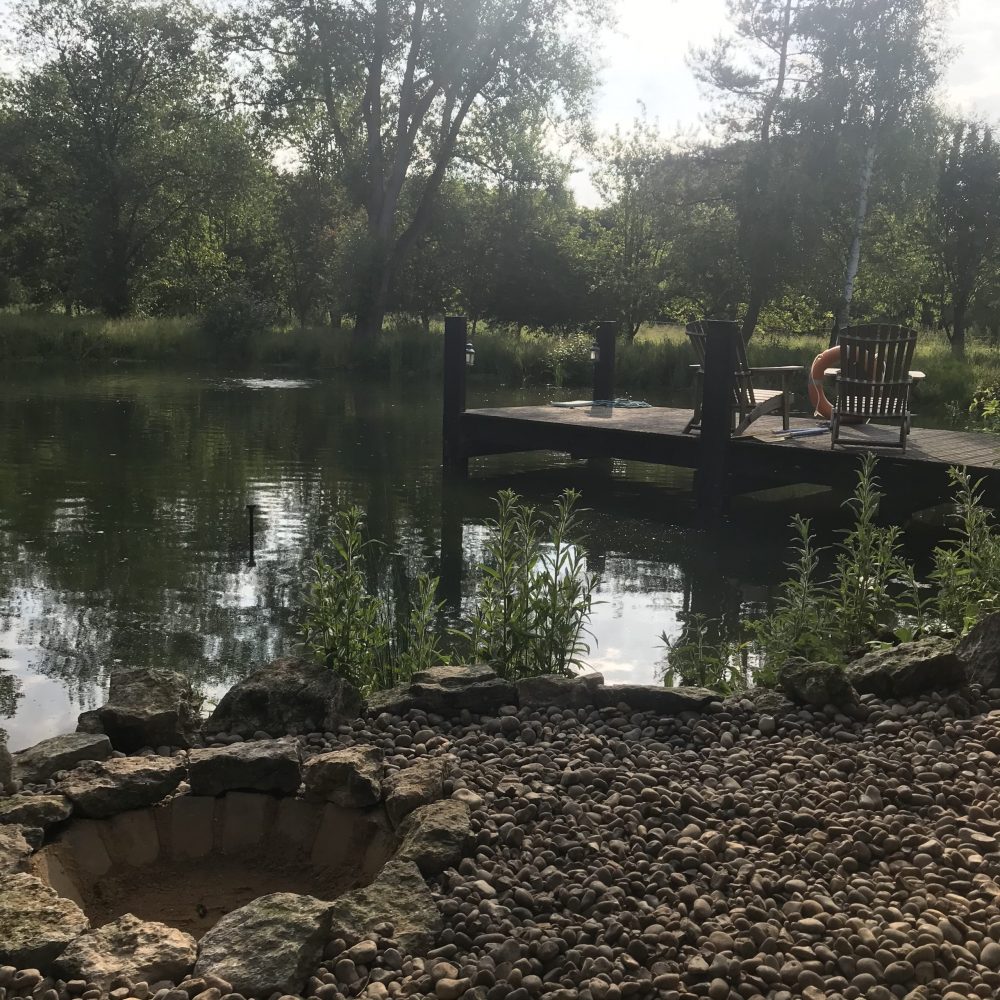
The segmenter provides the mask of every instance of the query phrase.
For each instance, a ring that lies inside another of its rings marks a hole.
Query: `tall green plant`
[[[876,457],[871,453],[866,453],[863,458],[854,495],[845,504],[855,515],[855,523],[838,546],[833,584],[838,644],[846,650],[880,634],[890,625],[893,617],[894,597],[891,586],[904,566],[899,549],[900,531],[898,524],[886,527],[877,525],[876,520],[882,495],[876,473]]]
[[[394,623],[389,604],[381,597],[368,591],[367,560],[380,544],[365,537],[364,512],[355,506],[337,513],[331,537],[333,561],[321,553],[315,557],[300,630],[302,644],[313,656],[366,694],[404,682],[418,670],[447,662],[447,658],[439,648],[435,622],[442,605],[435,600],[437,580],[424,575],[418,578],[416,598],[406,623]]]
[[[948,627],[962,635],[984,614],[1000,610],[1000,537],[997,533],[992,512],[984,506],[980,481],[973,482],[966,469],[953,467],[948,472],[955,491],[955,536],[952,541],[935,549],[933,579],[938,589],[936,604],[939,616]]]
[[[492,664],[500,675],[514,678],[551,673],[571,675],[591,649],[586,641],[597,577],[587,570],[579,525],[578,492],[567,489],[558,499],[553,510],[540,513],[511,490],[503,490],[497,497],[497,518],[490,520],[486,559],[480,565],[481,582],[476,597],[476,604],[467,629],[460,634],[472,658]]]

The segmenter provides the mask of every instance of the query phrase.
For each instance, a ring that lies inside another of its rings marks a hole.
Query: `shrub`
[[[200,333],[208,345],[212,357],[220,361],[241,362],[249,360],[255,350],[255,346],[271,327],[274,317],[266,304],[244,291],[232,291],[217,298],[207,309],[200,323]]]
[[[765,681],[791,655],[840,663],[870,647],[911,640],[926,634],[964,634],[985,614],[1000,610],[1000,540],[990,511],[983,505],[981,490],[964,469],[953,468],[948,471],[955,490],[954,536],[934,550],[934,567],[927,582],[920,582],[914,566],[902,556],[898,526],[882,527],[876,523],[880,494],[875,473],[876,459],[870,454],[863,459],[854,496],[846,502],[856,520],[835,549],[832,576],[820,580],[821,551],[816,547],[809,520],[796,516],[793,521],[796,536],[794,560],[789,564],[790,576],[782,585],[774,613],[744,625],[754,636]]]
[[[378,549],[378,543],[365,537],[364,514],[357,506],[337,513],[331,538],[333,561],[321,553],[315,557],[300,629],[301,642],[310,653],[366,694],[406,682],[417,670],[447,662],[439,646],[434,623],[441,606],[435,599],[437,580],[425,575],[418,577],[416,596],[405,623],[395,622],[391,604],[380,595],[371,593],[368,586],[369,555]]]
[[[473,659],[492,665],[502,677],[517,678],[551,673],[569,675],[584,665],[582,658],[591,651],[586,638],[598,576],[587,571],[579,527],[578,492],[567,489],[557,500],[553,510],[540,513],[511,490],[504,490],[497,496],[497,517],[488,522],[487,558],[479,567],[481,578],[468,628],[458,634]]]

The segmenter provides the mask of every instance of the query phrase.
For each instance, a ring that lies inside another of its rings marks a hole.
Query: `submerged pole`
[[[255,515],[258,508],[257,504],[247,504],[246,508],[248,519],[248,540],[249,558],[248,567],[255,567]]]
[[[740,335],[739,324],[726,321],[708,321],[702,324],[707,334],[701,422],[699,465],[695,476],[696,502],[699,509],[711,513],[722,513],[727,509],[729,498],[729,453],[732,431],[733,389],[737,362],[737,339]]]
[[[453,475],[464,476],[468,474],[468,459],[464,452],[460,417],[466,408],[466,346],[468,341],[467,318],[454,316],[445,318],[443,381],[443,464],[445,472]]]

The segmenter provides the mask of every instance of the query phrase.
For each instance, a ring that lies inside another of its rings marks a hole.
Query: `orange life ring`
[[[830,420],[833,410],[832,405],[825,395],[823,381],[824,373],[827,368],[839,365],[842,349],[838,346],[834,346],[817,355],[811,366],[808,387],[808,394],[810,402],[814,409],[814,414],[826,420]],[[867,423],[866,417],[845,415],[840,418],[842,424]],[[869,364],[869,371],[876,366]]]
[[[827,420],[831,418],[833,410],[832,405],[825,395],[823,381],[824,373],[827,368],[836,366],[840,360],[841,350],[839,346],[834,346],[817,355],[812,364],[809,377],[808,390],[808,396],[815,415]]]

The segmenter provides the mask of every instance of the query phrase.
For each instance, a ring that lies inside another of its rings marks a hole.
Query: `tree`
[[[600,264],[596,276],[601,301],[618,320],[629,341],[634,339],[643,323],[658,315],[663,302],[664,263],[669,242],[667,174],[663,168],[667,155],[654,128],[640,120],[628,136],[617,132],[604,143],[599,153],[599,167],[594,176],[594,184],[607,206],[601,211],[596,251]]]
[[[939,176],[929,218],[928,242],[941,270],[951,305],[951,326],[949,336],[955,358],[964,358],[967,322],[970,309],[991,273],[996,272],[1000,247],[1000,149],[990,128],[961,121],[955,123],[949,140],[940,157]]]
[[[134,3],[123,0],[34,0],[24,8],[20,32],[24,49],[35,62],[12,85],[10,102],[16,121],[14,170],[23,180],[29,202],[45,219],[44,227],[67,272],[53,281],[66,302],[79,298],[115,317],[133,310],[138,283],[151,263],[219,192],[234,190],[250,154],[244,133],[225,118],[215,100],[217,73],[205,45],[205,16],[189,3]]]
[[[480,158],[548,118],[578,119],[591,83],[590,41],[607,14],[604,0],[263,0],[242,23],[243,41],[262,54],[261,71],[270,66],[270,89],[261,98],[269,115],[302,143],[308,133],[311,144],[325,146],[352,201],[366,212],[367,237],[355,324],[360,331],[380,330],[394,279],[429,225],[433,205],[450,168],[456,161]]]
[[[849,324],[865,229],[870,214],[879,152],[894,133],[916,131],[923,125],[933,90],[942,70],[945,54],[941,41],[941,0],[829,0],[811,7],[802,30],[818,69],[805,89],[803,111],[810,125],[820,131],[832,127],[839,139],[841,161],[851,154],[856,157],[857,183],[840,298],[832,339]]]
[[[795,175],[802,167],[800,145],[787,133],[789,92],[801,87],[802,57],[799,51],[802,15],[810,0],[727,0],[733,35],[719,37],[712,48],[693,53],[694,73],[716,99],[716,120],[742,164],[732,196],[739,223],[737,245],[747,271],[748,300],[742,328],[743,339],[748,342],[755,330],[763,307],[790,275],[796,261],[802,257],[799,236]]]

